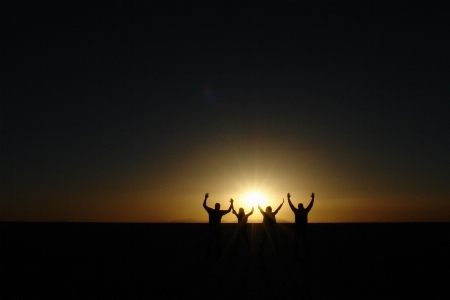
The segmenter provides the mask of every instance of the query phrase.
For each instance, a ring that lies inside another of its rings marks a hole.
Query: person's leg
[[[272,226],[268,226],[267,229],[267,237],[269,241],[269,243],[273,249],[273,250],[277,251],[276,243],[275,238],[276,238],[275,235],[274,228]]]
[[[239,240],[241,235],[241,231],[238,231],[235,236],[235,245],[234,254],[236,254],[238,246]]]
[[[213,231],[212,233],[211,228],[208,232],[207,243],[207,252],[208,256],[210,256],[212,251],[213,235]]]
[[[261,256],[262,251],[267,240],[268,236],[267,230],[264,228],[263,227],[262,240],[260,248],[260,253],[259,253]]]
[[[302,227],[301,232],[302,238],[304,245],[305,252],[308,257],[309,255],[309,248],[307,236],[307,227],[305,223],[305,226]]]
[[[252,251],[252,250],[248,237],[246,228],[245,227],[242,231],[242,236],[243,234],[244,240],[245,240],[250,251],[251,253]]]
[[[297,255],[298,251],[298,245],[301,233],[299,226],[297,226],[295,227],[294,238],[294,255]]]
[[[217,230],[216,235],[216,243],[219,256],[221,256],[221,231],[219,230]]]
[[[273,228],[272,231],[272,242],[274,247],[277,254],[279,255],[280,253],[278,246],[276,231],[276,228]]]

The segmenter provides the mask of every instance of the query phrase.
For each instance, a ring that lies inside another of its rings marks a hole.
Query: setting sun
[[[246,206],[255,207],[256,207],[259,205],[264,206],[266,202],[266,200],[265,196],[261,193],[257,191],[252,191],[245,196],[244,201]]]

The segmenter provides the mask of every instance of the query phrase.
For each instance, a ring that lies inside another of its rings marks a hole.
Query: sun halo
[[[264,207],[266,200],[265,196],[260,192],[256,191],[252,191],[245,196],[244,201],[245,205],[248,207],[253,207],[257,208],[258,204],[259,205],[262,207]]]

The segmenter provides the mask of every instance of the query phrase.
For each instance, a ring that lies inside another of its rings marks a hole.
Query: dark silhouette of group
[[[208,255],[211,255],[213,242],[215,241],[219,257],[221,254],[221,227],[220,227],[222,216],[232,211],[236,216],[238,220],[238,225],[233,236],[236,240],[235,245],[235,254],[240,238],[243,237],[251,253],[253,251],[247,235],[247,231],[246,227],[249,216],[253,214],[254,208],[247,215],[242,207],[238,209],[239,213],[236,212],[233,205],[234,200],[230,198],[230,207],[226,210],[220,210],[220,203],[215,203],[215,209],[210,208],[205,204],[210,194],[206,193],[204,199],[203,206],[208,213],[209,217],[209,224],[207,250]],[[294,255],[297,255],[299,241],[302,239],[306,255],[309,256],[309,250],[307,238],[307,227],[308,221],[307,216],[314,203],[314,193],[311,194],[311,200],[308,206],[304,208],[303,204],[299,203],[297,209],[290,200],[291,196],[288,192],[287,197],[289,205],[295,216],[294,243]],[[278,256],[280,253],[276,236],[276,215],[282,207],[284,203],[284,197],[283,201],[276,210],[272,212],[272,207],[268,205],[264,211],[258,204],[258,208],[263,216],[263,231],[262,240],[259,252],[261,254],[264,247],[268,240],[273,246]]]

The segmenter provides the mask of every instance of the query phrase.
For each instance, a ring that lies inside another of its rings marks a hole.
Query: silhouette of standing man
[[[295,215],[295,234],[294,255],[297,255],[298,245],[300,237],[303,241],[307,257],[309,255],[309,251],[307,237],[307,226],[308,222],[307,218],[308,214],[312,207],[314,203],[314,193],[311,194],[311,200],[309,204],[305,209],[302,203],[298,203],[298,208],[295,208],[290,199],[291,196],[289,192],[287,195],[289,205],[294,213]]]
[[[267,206],[265,213],[262,209],[258,204],[258,207],[260,211],[263,215],[263,234],[262,241],[259,254],[261,255],[262,251],[263,248],[268,238],[269,238],[270,242],[273,244],[278,255],[279,255],[279,251],[276,239],[276,220],[275,216],[281,208],[284,202],[284,197],[281,205],[273,212],[271,206]]]
[[[247,226],[248,217],[253,214],[254,209],[253,206],[251,212],[247,214],[246,215],[243,208],[239,208],[239,214],[235,212],[234,207],[232,209],[233,213],[238,219],[238,225],[234,234],[236,238],[235,251],[234,251],[236,254],[236,251],[241,234],[242,235],[248,246],[250,250],[251,251],[252,251],[249,240],[247,234]]]
[[[208,255],[211,255],[212,245],[214,238],[216,241],[217,250],[220,257],[221,255],[221,229],[220,225],[222,216],[230,212],[233,206],[233,199],[230,199],[230,206],[228,210],[220,210],[220,204],[218,203],[215,204],[215,209],[210,208],[206,204],[207,198],[210,196],[207,192],[204,199],[203,206],[208,213],[209,217],[208,245],[207,251]]]

